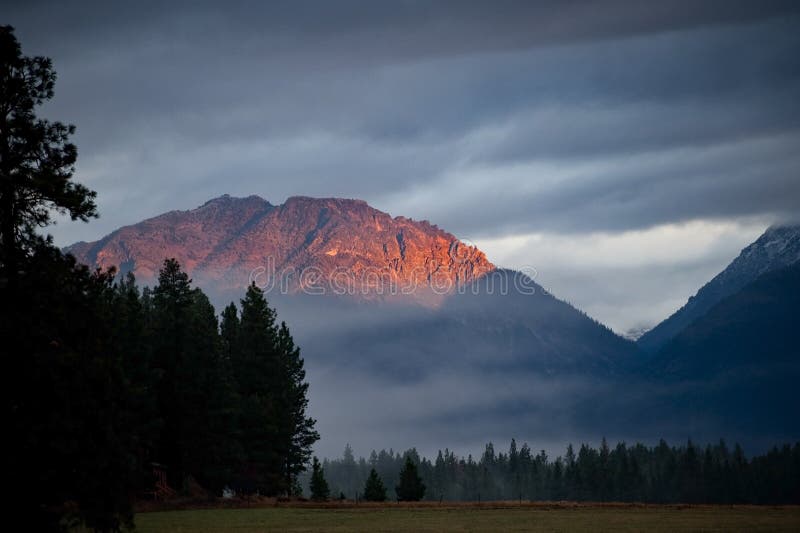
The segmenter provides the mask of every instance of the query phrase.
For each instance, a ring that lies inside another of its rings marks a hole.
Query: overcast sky
[[[118,227],[168,210],[193,208],[220,194],[259,195],[276,204],[293,195],[356,197],[388,213],[426,219],[481,247],[498,266],[536,268],[539,283],[620,332],[664,319],[772,222],[797,214],[800,197],[800,1],[667,1],[305,2],[41,2],[4,2],[2,22],[15,26],[25,54],[52,56],[59,76],[55,98],[43,115],[76,124],[79,158],[76,179],[97,190],[101,218],[88,224],[62,223],[51,229],[59,245],[96,239]]]

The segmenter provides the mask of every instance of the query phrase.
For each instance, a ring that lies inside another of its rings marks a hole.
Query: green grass
[[[415,508],[383,506],[367,508],[313,508],[293,507],[167,511],[141,513],[136,516],[137,530],[143,533],[170,532],[205,533],[227,531],[243,533],[277,531],[305,532],[382,531],[446,532],[451,531],[710,531],[800,531],[800,507],[625,507],[603,506],[549,506],[510,508],[480,508],[473,506],[452,506]]]

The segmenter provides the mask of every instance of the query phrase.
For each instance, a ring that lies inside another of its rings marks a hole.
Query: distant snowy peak
[[[642,336],[648,332],[652,328],[649,326],[638,326],[630,328],[621,335],[624,338],[634,342],[638,340]]]
[[[757,276],[769,271],[791,265],[800,260],[800,226],[772,226],[760,237],[755,242],[743,249],[739,256],[718,277],[726,277],[735,276],[741,273],[747,275],[755,274]]]
[[[754,242],[746,247],[726,268],[700,289],[685,305],[674,314],[638,339],[637,344],[647,352],[654,352],[694,321],[702,316],[717,303],[726,297],[735,293],[762,275],[791,265],[800,261],[800,225],[777,225],[769,228]]]

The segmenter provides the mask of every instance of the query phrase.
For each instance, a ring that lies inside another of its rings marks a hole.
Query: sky
[[[98,239],[118,227],[174,209],[191,209],[218,195],[258,195],[278,205],[291,195],[361,198],[389,214],[425,219],[480,247],[499,266],[534,269],[543,286],[618,331],[651,326],[669,315],[771,224],[796,217],[800,202],[800,3],[790,1],[642,1],[330,2],[43,2],[4,1],[2,22],[13,25],[26,55],[49,55],[58,73],[55,98],[41,112],[47,118],[76,124],[79,159],[75,178],[98,192],[99,219],[87,224],[62,221],[50,230],[59,245]]]

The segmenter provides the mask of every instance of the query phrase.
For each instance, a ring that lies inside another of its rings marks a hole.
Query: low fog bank
[[[793,390],[787,383],[800,377],[795,370],[726,375],[695,381],[667,379],[648,368],[648,358],[632,344],[540,289],[532,294],[470,294],[454,296],[438,308],[307,295],[268,295],[280,318],[288,323],[304,357],[310,389],[310,410],[322,438],[314,450],[320,457],[339,457],[347,443],[365,457],[372,449],[417,450],[429,458],[445,447],[462,455],[479,455],[488,441],[503,450],[512,438],[555,456],[563,454],[567,444],[598,443],[604,437],[610,442],[640,442],[654,446],[663,437],[668,443],[738,441],[748,453],[758,453],[777,443],[797,440],[800,430],[788,413],[796,412],[797,399],[780,397],[772,391]]]

